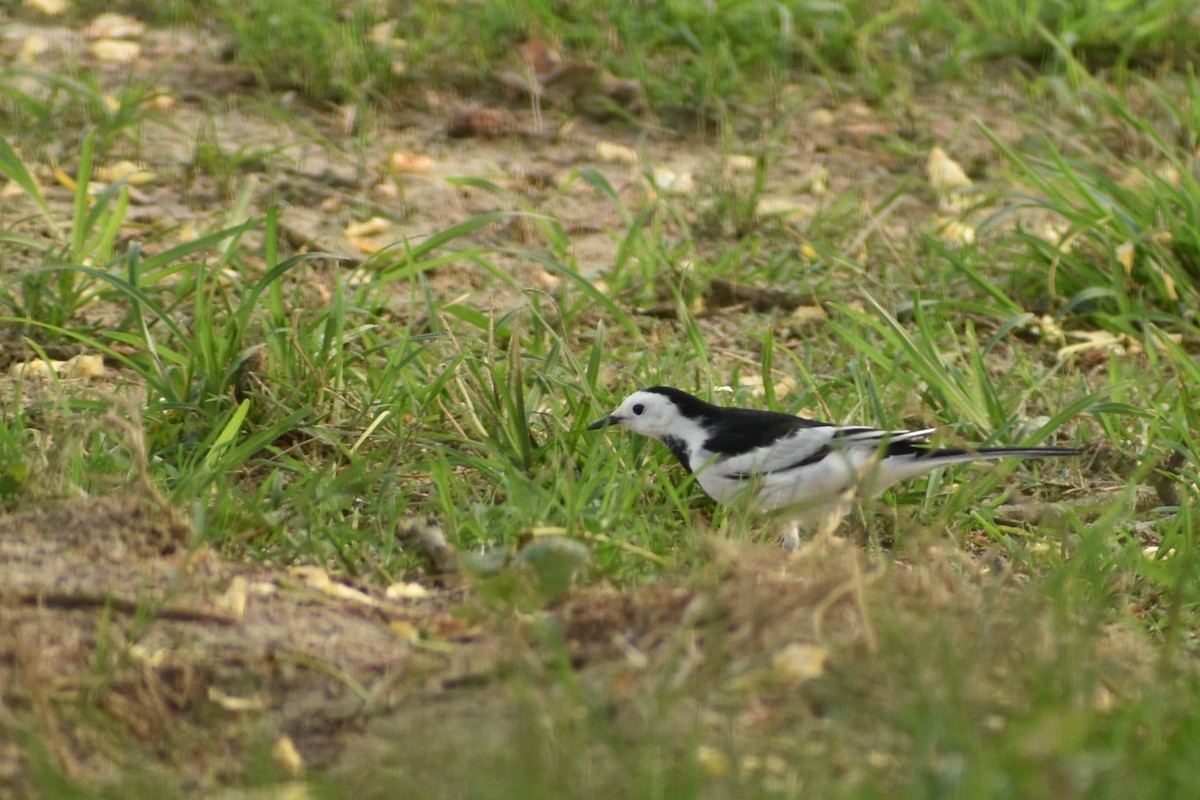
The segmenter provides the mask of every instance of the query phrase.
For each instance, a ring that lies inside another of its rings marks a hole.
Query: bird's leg
[[[840,523],[853,509],[858,494],[857,485],[852,485],[839,494],[837,500],[821,510],[812,544],[818,546],[828,543]]]
[[[808,543],[812,546],[819,546],[827,543],[842,520],[853,509],[853,503],[843,497],[836,503],[822,510],[817,522],[816,533]],[[789,552],[797,552],[800,548],[800,519],[791,519],[786,523],[780,542],[782,549]]]
[[[809,544],[813,546],[819,546],[827,543],[841,522],[853,509],[857,492],[852,488],[841,493],[836,501],[821,510],[817,519],[816,532]],[[787,552],[797,552],[800,548],[800,520],[794,517],[786,523],[781,540],[781,546]]]
[[[814,539],[827,539],[832,536],[837,527],[852,508],[852,502],[844,496],[822,510]]]

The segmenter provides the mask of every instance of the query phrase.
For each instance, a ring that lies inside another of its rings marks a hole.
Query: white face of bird
[[[684,417],[673,401],[663,394],[645,391],[638,391],[627,397],[611,415],[591,425],[589,429],[597,429],[612,425],[618,425],[640,434],[658,439],[668,436],[686,438],[691,428],[698,428],[697,423]]]

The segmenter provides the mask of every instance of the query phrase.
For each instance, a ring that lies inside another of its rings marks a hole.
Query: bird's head
[[[674,398],[666,392],[677,392],[677,390],[664,390],[656,388],[634,392],[629,396],[608,416],[590,425],[588,430],[594,430],[614,425],[621,426],[640,434],[661,440],[667,437],[688,438],[688,434],[698,426],[698,421],[687,416]]]

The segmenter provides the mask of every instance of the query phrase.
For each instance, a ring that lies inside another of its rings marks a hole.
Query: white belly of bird
[[[728,477],[719,461],[698,471],[698,482],[707,494],[722,504],[749,503],[749,509],[757,514],[795,506],[796,517],[805,517],[809,511],[818,516],[824,507],[845,500],[846,493],[858,488],[864,496],[876,496],[895,481],[888,481],[882,486],[872,452],[845,451],[828,457],[818,465],[807,466],[785,471],[753,475],[748,478]]]

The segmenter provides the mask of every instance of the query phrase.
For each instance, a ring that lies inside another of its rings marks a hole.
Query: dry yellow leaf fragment
[[[731,767],[731,762],[728,756],[719,750],[708,745],[701,745],[697,748],[696,761],[712,778],[721,777],[727,774]]]
[[[26,5],[48,16],[56,16],[65,12],[69,6],[67,0],[26,0]]]
[[[162,665],[169,654],[168,650],[164,648],[156,648],[151,650],[139,643],[135,643],[130,646],[128,653],[131,659],[138,663],[151,668],[156,668]]]
[[[215,604],[219,609],[227,611],[234,617],[238,619],[243,618],[245,614],[249,585],[248,580],[243,576],[235,576],[224,593],[216,599]]]
[[[725,160],[724,167],[727,174],[743,172],[752,172],[756,166],[756,161],[754,157],[746,154],[731,154]]]
[[[267,702],[261,697],[239,697],[227,694],[214,686],[210,686],[207,691],[208,700],[226,711],[241,713],[266,710],[268,706]]]
[[[654,186],[672,196],[685,196],[694,193],[696,188],[692,174],[688,171],[677,172],[668,167],[658,166],[653,169],[651,175]]]
[[[156,174],[144,167],[127,160],[122,160],[111,164],[98,167],[96,171],[96,177],[105,182],[116,182],[124,179],[128,185],[144,185],[151,182],[157,178]]]
[[[101,377],[105,374],[103,356],[82,354],[65,361],[35,359],[25,362],[17,362],[10,365],[8,373],[10,377],[27,379],[40,378],[48,379],[55,376],[67,380],[84,380]]]
[[[101,61],[124,64],[130,63],[137,59],[140,54],[141,47],[139,43],[114,39],[99,39],[91,44],[90,51],[94,57]]]
[[[106,373],[102,356],[93,354],[79,354],[64,362],[58,362],[57,368],[64,377],[70,380],[84,380],[101,377]]]
[[[809,643],[793,642],[776,653],[772,660],[772,669],[775,676],[788,684],[798,685],[823,675],[828,658],[828,651],[822,646]]]
[[[312,566],[300,566],[291,568],[291,573],[301,579],[308,587],[328,596],[340,599],[347,600],[369,606],[378,606],[379,602],[367,594],[344,584],[332,580],[323,568]]]
[[[388,622],[388,628],[399,638],[406,641],[414,641],[419,637],[420,633],[417,627],[411,621],[400,619],[394,619]]]
[[[141,36],[145,30],[145,25],[138,19],[111,11],[97,15],[83,33],[88,37],[96,39],[109,39],[132,38]]]
[[[1118,246],[1115,251],[1117,259],[1124,269],[1127,276],[1131,274],[1135,258],[1135,248],[1133,243],[1127,241]]]
[[[294,741],[288,735],[283,735],[275,742],[271,752],[275,761],[292,777],[298,777],[304,772],[304,762],[295,745]]]
[[[421,173],[431,171],[437,163],[430,157],[422,154],[416,154],[403,150],[393,152],[388,162],[391,170],[400,173]]]
[[[974,243],[976,234],[974,227],[958,220],[950,220],[941,225],[938,231],[938,238],[947,244],[959,246],[968,245]]]
[[[429,596],[428,590],[420,584],[415,582],[400,582],[389,585],[385,591],[385,596],[390,600],[413,600],[424,599]]]
[[[347,238],[370,236],[376,236],[384,233],[391,229],[392,224],[389,220],[376,216],[364,221],[358,222],[352,222],[345,227],[344,234]]]
[[[816,108],[809,114],[808,119],[814,126],[826,128],[831,127],[836,123],[836,117],[834,112],[829,109],[823,108]]]
[[[808,323],[821,320],[826,319],[828,315],[824,308],[819,305],[803,305],[797,307],[791,311],[783,321],[787,324],[791,325]]]
[[[50,378],[55,372],[51,366],[51,363],[41,359],[33,359],[27,362],[18,362],[10,365],[8,373],[11,378],[23,378],[27,379],[36,378]]]
[[[381,46],[387,44],[393,40],[398,23],[398,20],[393,19],[376,24],[369,29],[367,36],[367,40],[372,44]]]
[[[17,56],[17,63],[27,66],[32,66],[38,61],[39,57],[45,53],[49,48],[49,42],[45,37],[36,34],[26,37],[22,43]]]
[[[934,146],[930,151],[926,167],[927,177],[934,190],[939,193],[948,193],[967,188],[972,185],[972,181],[959,164],[949,157],[947,153],[939,146]]]
[[[755,209],[756,214],[760,216],[799,217],[807,218],[813,214],[817,207],[815,203],[807,198],[795,196],[773,195],[761,195],[758,199]]]
[[[594,148],[600,160],[609,163],[621,163],[633,165],[638,163],[638,154],[631,148],[608,141],[599,141]]]

